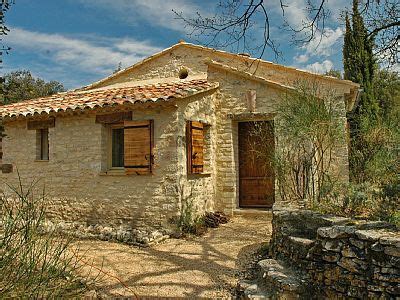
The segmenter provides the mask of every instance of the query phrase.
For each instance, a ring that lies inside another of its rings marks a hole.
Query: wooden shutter
[[[188,169],[188,173],[197,174],[203,172],[204,160],[204,126],[201,122],[191,121],[187,121],[187,155]]]
[[[152,172],[153,155],[152,151],[153,145],[153,120],[147,120],[145,121],[124,121],[124,166],[126,174],[129,175],[135,174],[140,175],[148,174]]]

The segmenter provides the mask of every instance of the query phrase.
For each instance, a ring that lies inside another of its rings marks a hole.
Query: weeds
[[[181,213],[179,217],[177,222],[177,226],[179,230],[182,234],[187,234],[202,235],[207,232],[208,228],[215,228],[222,224],[228,223],[229,219],[224,213],[220,212],[207,212],[203,215],[196,215],[194,208],[193,201],[189,201],[187,200],[181,209]]]
[[[45,202],[44,191],[37,197],[34,182],[25,188],[20,179],[18,187],[9,187],[12,191],[11,195],[3,195],[0,199],[1,222],[0,257],[0,292],[3,297],[19,298],[24,297],[42,298],[66,296],[77,296],[85,290],[84,278],[78,276],[77,272],[80,266],[78,257],[73,251],[69,251],[71,240],[53,232],[43,234],[45,215]]]

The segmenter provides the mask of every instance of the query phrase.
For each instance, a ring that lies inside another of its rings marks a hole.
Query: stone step
[[[303,298],[307,291],[307,286],[306,281],[302,279],[300,275],[291,270],[291,268],[286,265],[282,262],[278,260],[272,259],[265,259],[258,262],[259,272],[258,281],[261,290],[265,291],[271,295],[271,293],[274,299],[294,299]]]
[[[263,290],[262,290],[258,284],[252,281],[245,280],[241,280],[238,284],[237,288],[239,299],[248,299],[257,300],[272,299],[272,295],[267,293]]]
[[[248,217],[266,217],[270,219],[272,219],[272,210],[270,209],[253,209],[239,208],[233,210],[233,216]]]

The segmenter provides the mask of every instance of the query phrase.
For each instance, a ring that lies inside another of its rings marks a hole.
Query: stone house
[[[24,183],[36,178],[44,184],[50,201],[48,209],[51,217],[65,221],[107,225],[158,228],[167,226],[182,211],[183,202],[200,212],[218,210],[231,214],[244,208],[269,208],[280,199],[276,194],[274,173],[267,163],[257,161],[249,145],[249,131],[254,124],[261,124],[271,137],[270,151],[274,151],[276,134],[273,125],[276,106],[283,93],[293,88],[300,79],[316,82],[323,90],[334,90],[343,123],[343,143],[337,146],[335,162],[343,178],[347,178],[348,168],[346,133],[346,111],[351,110],[359,92],[359,85],[351,82],[295,69],[252,58],[244,54],[234,54],[187,43],[180,42],[121,71],[83,88],[46,97],[0,107],[6,136],[3,140],[3,172],[0,176],[3,182],[15,182],[18,171]]]

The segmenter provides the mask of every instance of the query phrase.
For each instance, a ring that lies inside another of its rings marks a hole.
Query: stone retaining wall
[[[314,289],[313,293],[329,298],[352,297],[394,299],[400,296],[400,232],[394,225],[383,222],[370,222],[324,215],[305,210],[274,210],[273,215],[273,233],[271,241],[270,253],[273,257],[287,262],[292,266],[301,271],[310,284],[310,291]]]

